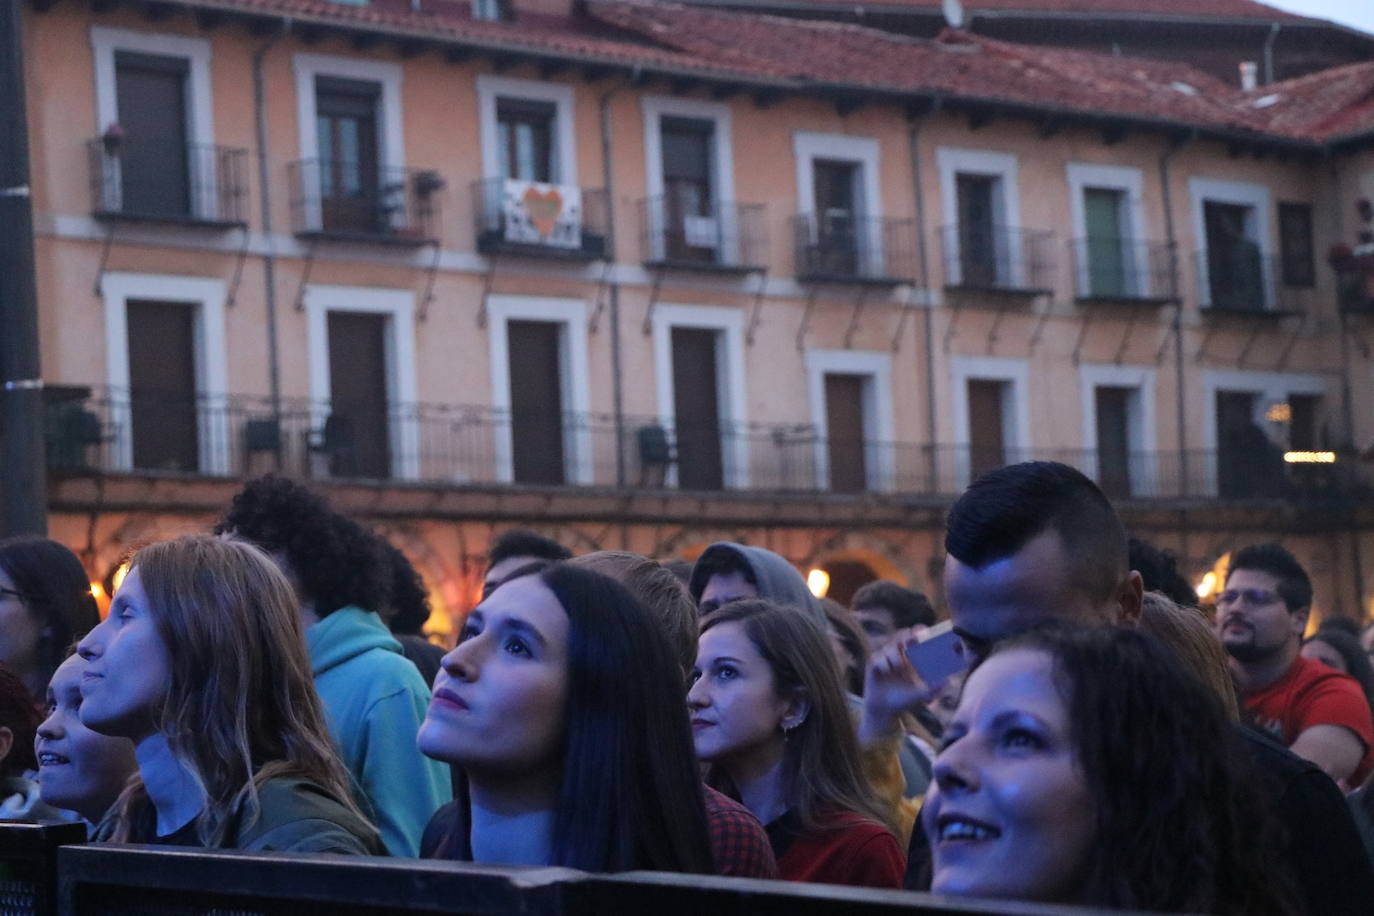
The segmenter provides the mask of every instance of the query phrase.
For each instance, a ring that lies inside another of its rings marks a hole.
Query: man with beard
[[[1229,566],[1226,582],[1217,602],[1217,633],[1231,657],[1243,704],[1258,726],[1275,736],[1294,753],[1314,763],[1334,779],[1351,787],[1359,785],[1374,765],[1374,729],[1370,708],[1357,682],[1344,674],[1300,655],[1301,640],[1308,621],[1313,592],[1308,574],[1287,550],[1273,543],[1247,547],[1236,553]]]

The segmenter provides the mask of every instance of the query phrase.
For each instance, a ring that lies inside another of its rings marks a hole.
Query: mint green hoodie
[[[377,826],[388,852],[397,857],[417,857],[422,830],[437,809],[452,798],[448,767],[421,755],[415,739],[428,707],[430,690],[377,614],[350,605],[333,612],[305,631],[316,688],[325,708],[331,730],[353,782],[358,802]]]

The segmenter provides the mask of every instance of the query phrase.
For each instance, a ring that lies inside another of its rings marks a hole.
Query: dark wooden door
[[[519,483],[556,485],[566,483],[565,435],[562,383],[562,325],[556,322],[528,321],[510,321],[507,326],[511,399],[513,479]]]
[[[498,137],[502,170],[501,177],[546,183],[561,179],[555,179],[554,156],[556,106],[550,102],[512,98],[502,98],[497,100]]]
[[[1258,495],[1265,453],[1269,446],[1264,434],[1254,421],[1255,394],[1247,392],[1218,391],[1216,395],[1218,492],[1223,496],[1237,496]]]
[[[1004,394],[1008,383],[1002,381],[971,379],[967,382],[969,420],[970,468],[974,478],[988,471],[1005,466],[1007,462],[1006,449],[1004,438]]]
[[[383,315],[345,312],[329,312],[327,321],[331,394],[330,413],[324,433],[324,447],[329,454],[331,474],[343,476],[383,479],[391,477],[391,458],[386,349],[387,317]]]
[[[1122,387],[1102,386],[1095,389],[1095,401],[1097,440],[1098,483],[1109,498],[1128,498],[1131,494],[1129,427],[1129,405],[1134,389]]]
[[[377,137],[377,106],[380,89],[373,83],[317,77],[316,94],[319,193],[322,228],[329,232],[374,233],[383,229]]]
[[[133,215],[157,217],[187,217],[192,215],[189,169],[185,88],[188,69],[186,59],[118,52],[115,59],[116,79],[116,100],[119,122],[124,131],[124,140],[119,149],[119,168],[122,212]]]
[[[678,483],[681,488],[697,490],[720,490],[724,483],[717,352],[718,332],[706,329],[672,328],[675,430],[678,456]]]
[[[962,285],[978,287],[994,286],[999,278],[999,261],[995,237],[994,195],[997,178],[984,175],[958,174],[957,181],[959,260]]]
[[[1262,275],[1260,247],[1247,236],[1245,227],[1252,209],[1247,206],[1204,201],[1204,211],[1209,289],[1212,307],[1228,309],[1257,310],[1265,309],[1265,296]]]
[[[867,481],[864,400],[865,376],[848,374],[826,374],[824,378],[827,425],[827,449],[829,469],[829,486],[832,491],[845,493],[862,492],[867,488]]]
[[[127,326],[130,391],[130,412],[134,468],[195,472],[199,466],[199,445],[194,344],[194,307],[182,303],[130,300],[127,304]]]
[[[854,276],[858,271],[861,255],[861,228],[857,208],[856,186],[858,178],[858,165],[852,162],[818,159],[813,161],[814,206],[818,222],[817,245],[817,256],[820,260],[819,272],[844,276]]]
[[[714,144],[714,125],[711,121],[682,118],[663,118],[661,122],[661,140],[665,198],[663,204],[665,254],[669,260],[712,261],[716,256],[716,245],[702,244],[713,240],[688,231],[689,220],[715,217],[715,197],[712,163],[712,152]]]
[[[1109,298],[1125,297],[1131,290],[1128,276],[1122,224],[1125,205],[1125,193],[1117,189],[1085,188],[1084,193],[1084,214],[1087,236],[1084,253],[1087,257],[1088,291],[1091,296]]]

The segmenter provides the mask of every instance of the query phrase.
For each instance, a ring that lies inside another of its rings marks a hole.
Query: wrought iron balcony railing
[[[447,182],[435,171],[376,166],[354,161],[338,160],[298,160],[288,165],[294,233],[303,236],[407,245],[427,245],[438,239],[440,198]]]
[[[108,136],[87,142],[93,214],[98,218],[154,222],[187,223],[226,227],[242,226],[246,221],[247,176],[246,150],[209,145],[168,142],[158,139]]]
[[[1282,259],[1277,256],[1264,254],[1255,243],[1243,240],[1196,252],[1194,260],[1200,307],[1208,312],[1228,314],[1278,315],[1306,313],[1311,307],[1316,290],[1308,286],[1295,286],[1285,283]]]
[[[709,269],[739,271],[757,270],[766,265],[768,245],[764,205],[712,200],[703,206],[678,200],[669,195],[647,198],[639,201],[642,255],[644,263],[691,269]]]
[[[892,284],[917,281],[917,228],[914,220],[891,218],[861,218],[843,210],[819,215],[807,213],[796,216],[792,219],[797,277],[803,281],[864,282]]]
[[[1111,453],[1079,449],[981,449],[971,446],[828,439],[807,423],[724,423],[706,428],[676,427],[660,418],[586,413],[538,413],[518,415],[481,406],[426,404],[343,404],[291,399],[274,408],[265,398],[149,392],[107,392],[50,405],[46,449],[54,473],[108,472],[223,477],[251,476],[273,470],[309,477],[425,482],[436,485],[667,488],[687,490],[808,494],[853,492],[952,500],[977,475],[1009,463],[1033,459],[1056,460],[1076,466],[1098,481],[1111,498],[1125,500],[1374,500],[1374,463],[1347,452],[1318,453],[1303,463],[1289,462],[1279,447],[1211,451]]]
[[[511,179],[496,178],[475,182],[472,187],[478,251],[485,253],[507,253],[583,259],[598,259],[605,256],[609,231],[607,197],[605,191]]]
[[[1178,293],[1173,252],[1168,243],[1106,237],[1074,239],[1070,244],[1074,275],[1076,299],[1085,302],[1113,302],[1167,303],[1177,301]]]
[[[1053,292],[1056,264],[1053,233],[1048,230],[1029,229],[978,223],[962,223],[941,227],[940,232],[946,288],[976,291],[989,291],[1039,295]]]

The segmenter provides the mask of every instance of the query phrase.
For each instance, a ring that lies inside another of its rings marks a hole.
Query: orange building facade
[[[1374,465],[1374,330],[1368,300],[1326,262],[1332,244],[1360,244],[1359,198],[1374,197],[1374,157],[1358,143],[1268,124],[1263,92],[1242,96],[1185,67],[1019,47],[955,32],[925,43],[850,27],[632,2],[478,4],[248,0],[114,4],[30,2],[25,37],[43,367],[49,395],[50,532],[77,550],[98,582],[138,543],[207,526],[246,476],[275,470],[315,482],[342,508],[375,525],[415,560],[445,612],[470,608],[492,533],[518,523],[550,533],[577,551],[612,547],[689,558],[714,539],[746,540],[832,574],[838,593],[875,574],[938,593],[943,509],[976,472],[1010,461],[1048,457],[1081,466],[1117,499],[1133,532],[1171,550],[1197,579],[1228,549],[1262,538],[1282,538],[1313,570],[1322,612],[1363,617],[1374,594]],[[774,55],[791,46],[803,73],[789,73]]]

